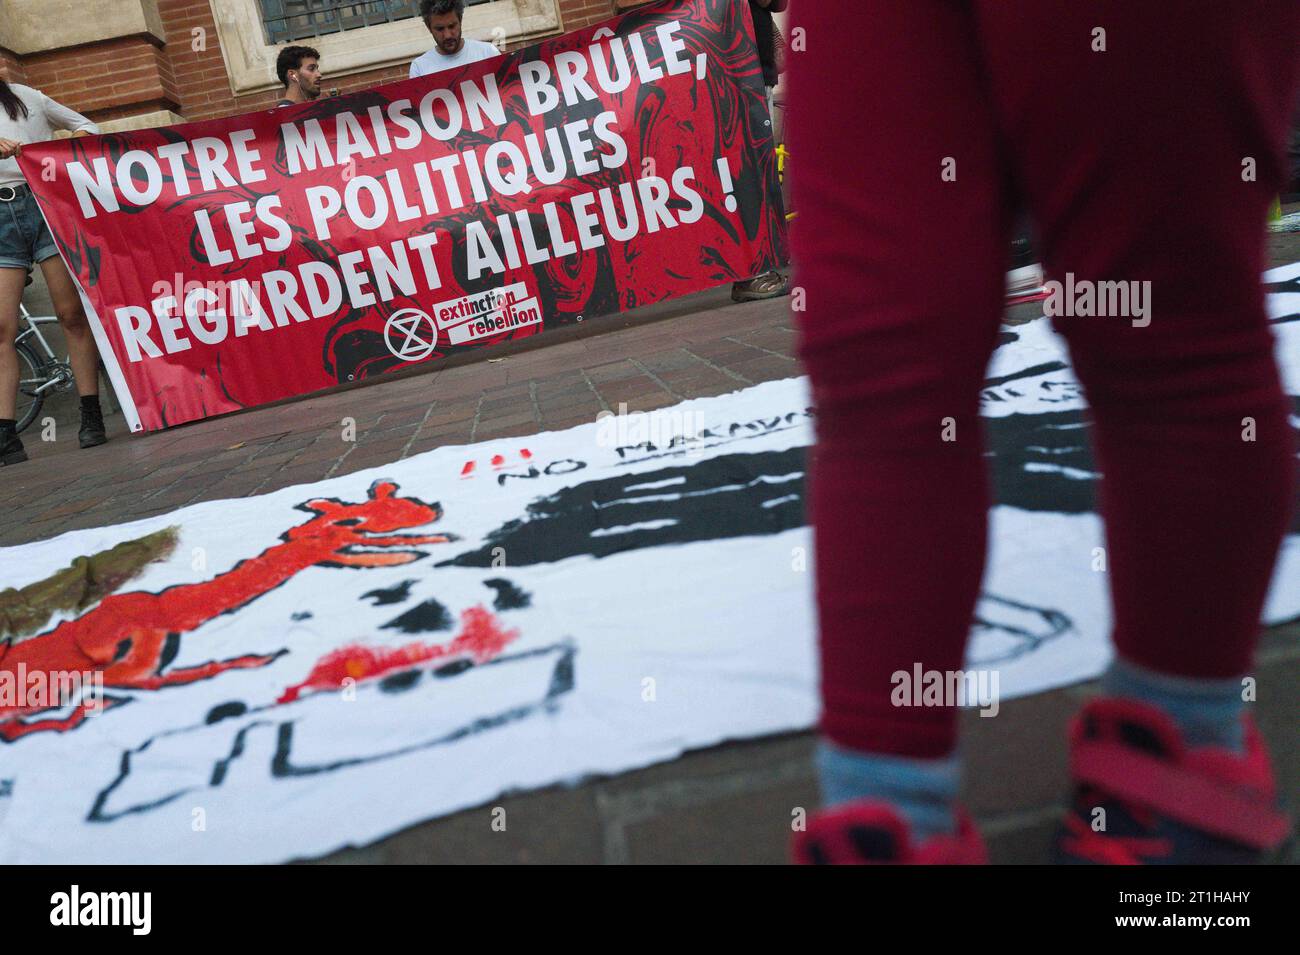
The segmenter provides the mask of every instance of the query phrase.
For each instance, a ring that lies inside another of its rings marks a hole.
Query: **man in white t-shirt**
[[[435,41],[435,46],[412,62],[409,76],[413,78],[430,74],[497,56],[499,52],[491,43],[461,37],[461,30],[464,7],[464,0],[422,0],[420,10],[423,21]]]

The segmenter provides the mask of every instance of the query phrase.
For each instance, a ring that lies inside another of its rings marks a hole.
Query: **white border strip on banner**
[[[98,315],[84,291],[77,272],[71,265],[64,254],[63,247],[50,225],[38,197],[36,203],[48,230],[55,243],[58,253],[74,283],[80,298],[108,377],[118,403],[132,433],[140,432],[142,428],[137,408]],[[33,188],[32,193],[36,199],[36,192]]]

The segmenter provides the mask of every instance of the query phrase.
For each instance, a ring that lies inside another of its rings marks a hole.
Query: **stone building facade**
[[[433,44],[417,13],[417,0],[35,0],[0,0],[0,77],[34,87],[94,120],[105,131],[168,125],[222,117],[271,106],[280,93],[274,65],[278,49],[291,41],[320,50],[326,89],[347,92],[406,78],[409,62]],[[595,23],[649,0],[467,0],[465,34],[509,49]]]

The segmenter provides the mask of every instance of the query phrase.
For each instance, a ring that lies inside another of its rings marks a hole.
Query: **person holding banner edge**
[[[73,137],[99,133],[99,128],[85,117],[32,88],[0,80],[0,466],[26,462],[26,452],[16,432],[15,413],[19,371],[16,349],[18,310],[30,268],[40,265],[61,327],[65,335],[80,402],[81,419],[78,442],[83,449],[99,445],[107,440],[98,394],[98,352],[75,284],[64,264],[35,199],[15,161],[24,144],[50,140],[55,129],[71,130]]]

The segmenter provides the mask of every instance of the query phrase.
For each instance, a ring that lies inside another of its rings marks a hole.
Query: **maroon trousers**
[[[1282,151],[1300,67],[1300,3],[1295,0],[1090,0],[797,0],[792,12],[788,118],[793,170],[795,285],[805,291],[800,343],[818,411],[818,441],[810,463],[810,517],[815,529],[825,734],[840,745],[876,752],[938,757],[954,748],[956,715],[951,709],[890,706],[893,671],[959,669],[984,571],[988,490],[977,412],[979,391],[1000,324],[1011,216],[1020,205],[1032,213],[1049,278],[1151,282],[1149,324],[1137,328],[1129,318],[1057,317],[1091,408],[1118,654],[1160,673],[1219,679],[1248,671],[1270,576],[1296,494],[1293,442],[1261,293],[1266,208],[1283,183]],[[942,440],[946,418],[953,420],[956,440]]]

